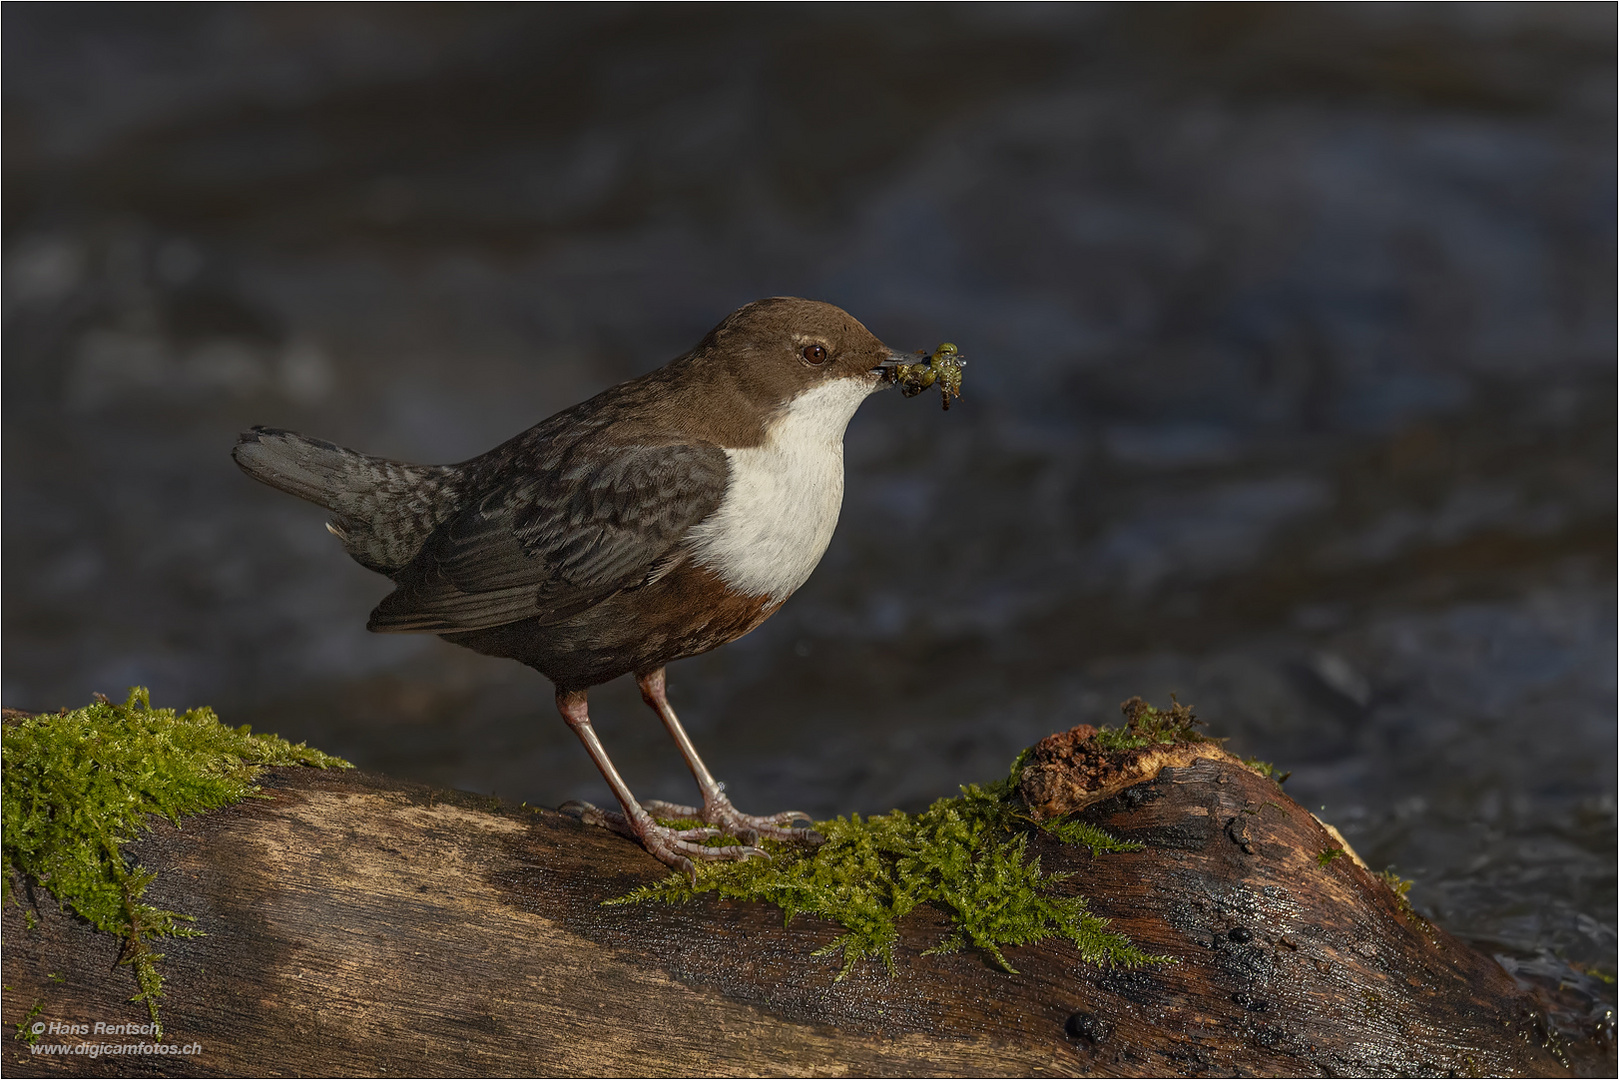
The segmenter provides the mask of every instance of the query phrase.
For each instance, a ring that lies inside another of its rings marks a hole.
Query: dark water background
[[[833,813],[915,806],[1001,772],[1023,745],[1076,723],[1113,721],[1123,697],[1189,701],[1234,748],[1292,769],[1288,791],[1338,825],[1370,863],[1414,878],[1417,908],[1526,971],[1591,993],[1600,1018],[1615,957],[1615,13],[1596,4],[875,9],[7,5],[4,16],[4,702],[47,709],[145,683],[160,704],[199,704],[398,775],[546,804],[608,795],[534,673],[426,638],[368,636],[362,625],[388,584],[347,561],[314,508],[247,481],[226,456],[237,430],[269,422],[404,460],[455,461],[685,349],[726,312],[757,296],[792,293],[840,303],[896,347],[956,341],[972,359],[960,407],[880,395],[851,424],[844,519],[820,570],[783,611],[748,639],[671,669],[673,700],[742,807]],[[600,730],[639,794],[683,798],[690,784],[673,749],[626,682],[592,695]]]

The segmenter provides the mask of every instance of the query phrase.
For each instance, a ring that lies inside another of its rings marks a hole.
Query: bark
[[[1145,849],[1096,857],[1040,834],[1030,842],[1047,869],[1073,871],[1068,884],[1144,948],[1179,962],[1132,971],[1089,968],[1059,939],[1007,951],[1015,976],[978,954],[922,955],[944,930],[943,916],[924,908],[907,919],[893,974],[868,961],[839,983],[837,957],[811,955],[839,931],[811,917],[785,925],[773,906],[705,899],[686,906],[601,904],[667,872],[631,842],[563,815],[356,773],[272,769],[263,779],[267,796],[172,826],[161,822],[131,850],[158,875],[148,900],[195,916],[203,937],[163,942],[165,1043],[202,1045],[197,1057],[42,1057],[8,1037],[3,1061],[11,1075],[538,1075],[927,1074],[994,1075],[1359,1074],[1567,1075],[1570,1065],[1539,1004],[1491,960],[1421,919],[1350,855],[1320,860],[1341,843],[1281,790],[1209,744],[1145,755],[1097,783],[1063,781],[1061,754],[1036,760],[1031,804],[1070,811]],[[62,913],[44,892],[21,890],[23,904],[4,911],[5,1032],[27,1019],[85,1024],[146,1021],[117,941]],[[43,1035],[39,1042],[135,1042],[138,1038]]]

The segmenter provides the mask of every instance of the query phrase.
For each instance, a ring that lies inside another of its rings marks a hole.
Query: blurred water
[[[1294,770],[1288,790],[1338,824],[1369,861],[1414,878],[1417,907],[1521,966],[1578,982],[1573,965],[1615,968],[1615,26],[1612,6],[1274,6],[762,10],[10,6],[5,10],[4,701],[49,708],[142,682],[164,704],[196,703],[399,775],[549,804],[607,794],[533,673],[425,639],[367,635],[364,615],[388,587],[344,558],[315,509],[246,481],[226,456],[238,429],[271,422],[400,459],[461,460],[607,385],[676,356],[732,307],[766,294],[836,301],[899,348],[955,340],[973,360],[959,409],[881,395],[851,425],[844,520],[820,571],[783,611],[749,638],[671,669],[672,694],[700,746],[743,807],[837,813],[914,806],[1000,771],[1023,745],[1072,723],[1112,721],[1123,697],[1191,701],[1233,748]],[[609,685],[591,699],[607,744],[641,794],[683,798],[690,781],[630,686]]]

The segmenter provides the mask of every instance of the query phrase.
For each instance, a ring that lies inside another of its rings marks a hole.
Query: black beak
[[[893,368],[903,364],[914,364],[920,359],[916,353],[905,353],[897,350],[889,349],[887,358],[881,361],[872,368],[872,372],[891,372]]]

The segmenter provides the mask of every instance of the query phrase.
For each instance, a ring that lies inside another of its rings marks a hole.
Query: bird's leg
[[[791,827],[795,820],[812,821],[807,814],[795,811],[759,816],[744,814],[735,808],[724,793],[722,784],[716,781],[703,762],[667,700],[665,669],[660,668],[650,673],[636,676],[644,700],[657,714],[683,755],[699,787],[702,797],[702,807],[690,807],[654,801],[647,802],[647,808],[663,817],[696,819],[721,828],[749,843],[755,843],[760,836],[817,843],[823,839],[813,828]]]
[[[559,711],[582,743],[623,808],[622,815],[585,806],[599,816],[602,824],[638,839],[650,853],[667,864],[695,876],[692,860],[745,859],[754,855],[768,855],[760,848],[749,846],[708,847],[701,842],[720,834],[719,828],[675,829],[659,824],[635,798],[606,753],[589,720],[586,691],[559,691],[556,698]]]

